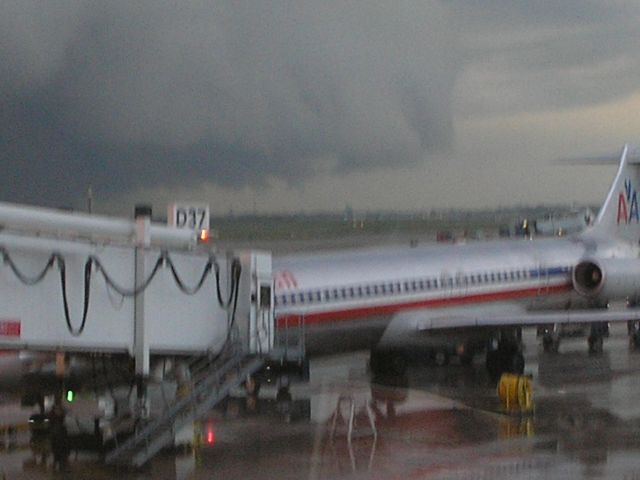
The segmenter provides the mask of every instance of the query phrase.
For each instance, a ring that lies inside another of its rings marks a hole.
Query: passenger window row
[[[570,267],[561,267],[551,269],[511,270],[487,272],[451,277],[444,275],[440,278],[422,278],[391,282],[363,285],[356,285],[322,289],[303,292],[285,294],[276,296],[276,305],[316,304],[328,301],[334,301],[373,297],[383,295],[391,295],[448,289],[456,287],[463,287],[492,284],[546,277],[555,273],[566,273],[570,271]]]

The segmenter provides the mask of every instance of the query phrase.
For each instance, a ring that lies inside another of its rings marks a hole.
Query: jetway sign
[[[204,230],[209,231],[210,227],[210,209],[208,204],[200,203],[174,203],[169,205],[168,212],[168,225],[176,228],[193,230],[197,232]]]

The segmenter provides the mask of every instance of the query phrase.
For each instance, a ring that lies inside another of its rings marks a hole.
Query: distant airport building
[[[545,236],[560,236],[579,232],[592,223],[595,217],[592,211],[588,207],[586,209],[566,215],[560,216],[551,216],[545,219],[535,221],[535,234]]]
[[[517,220],[512,226],[504,225],[499,228],[499,235],[502,237],[508,237],[529,238],[534,236],[562,236],[577,233],[592,223],[595,217],[591,209],[587,208],[579,211],[560,215],[549,215],[540,219],[530,220],[526,218]]]

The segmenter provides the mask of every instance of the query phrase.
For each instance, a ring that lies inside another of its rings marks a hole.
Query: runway
[[[102,466],[98,458],[87,453],[73,454],[64,478],[175,479],[424,479],[640,478],[640,354],[629,348],[625,325],[613,325],[603,355],[588,355],[586,338],[565,339],[558,354],[542,353],[533,329],[524,331],[526,371],[533,379],[535,410],[532,415],[504,414],[479,356],[470,367],[453,364],[447,367],[411,364],[406,378],[370,378],[366,352],[320,358],[312,362],[310,383],[291,387],[291,402],[276,402],[276,388],[264,386],[257,402],[238,397],[230,399],[199,426],[200,447],[187,452],[168,452],[158,456],[146,470],[127,473]],[[26,444],[25,434],[19,434],[19,448],[0,451],[0,477],[9,480],[56,478],[49,459],[43,462]],[[350,414],[353,405],[354,421],[349,436]]]

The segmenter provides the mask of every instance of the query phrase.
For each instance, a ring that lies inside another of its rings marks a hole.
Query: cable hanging
[[[87,259],[84,270],[84,300],[82,320],[79,328],[75,329],[71,323],[66,286],[66,264],[63,256],[58,253],[52,253],[47,261],[46,265],[37,275],[30,277],[23,273],[17,266],[7,251],[5,247],[0,247],[0,253],[5,264],[9,265],[10,268],[19,281],[26,285],[31,286],[35,285],[42,281],[50,269],[57,263],[60,274],[60,279],[64,313],[67,327],[70,334],[76,337],[81,335],[86,325],[90,296],[91,266],[92,262],[91,258]]]
[[[40,273],[33,277],[29,277],[20,271],[10,256],[5,247],[0,247],[0,254],[4,263],[8,265],[16,277],[24,284],[30,286],[35,285],[43,280],[48,271],[52,268],[57,259],[62,258],[60,254],[56,253],[51,254],[45,266]]]
[[[219,304],[222,308],[227,309],[230,307],[234,297],[234,281],[236,290],[239,285],[239,280],[241,271],[241,267],[240,263],[238,259],[234,259],[231,266],[231,280],[232,282],[228,300],[223,302],[220,286],[220,270],[219,266],[216,261],[214,264],[215,269],[216,287],[216,291]]]
[[[241,265],[238,259],[234,259],[232,266],[232,281],[233,303],[233,308],[231,314],[231,319],[229,328],[230,330],[235,322],[235,316],[237,308],[238,297],[239,293],[239,287],[241,272]]]
[[[186,286],[180,277],[171,258],[166,254],[165,261],[170,269],[175,282],[179,289],[184,293],[188,295],[194,295],[200,290],[212,268],[215,264],[217,270],[219,268],[214,257],[210,256],[207,262],[199,280],[194,287],[190,287]]]
[[[144,291],[150,284],[167,257],[166,252],[163,251],[158,258],[151,273],[147,279],[139,285],[131,289],[125,288],[116,283],[108,273],[101,262],[96,256],[92,255],[88,258],[95,264],[97,272],[101,273],[106,283],[120,295],[126,297],[131,297],[136,296]]]
[[[84,272],[84,290],[83,311],[81,323],[79,328],[75,329],[71,323],[66,286],[66,265],[63,257],[58,256],[58,263],[60,274],[60,278],[64,312],[66,324],[69,332],[72,336],[77,337],[81,335],[86,325],[87,318],[90,299],[91,274],[92,264],[92,260],[90,256],[85,263]]]
[[[242,270],[240,261],[235,257],[231,266],[231,283],[230,294],[226,309],[226,311],[233,301],[233,307],[228,317],[227,326],[227,332],[225,340],[218,354],[211,358],[210,361],[216,361],[224,355],[226,349],[231,343],[231,337],[235,323],[241,273]],[[223,307],[223,304],[219,287],[219,268],[216,268],[216,274],[218,297],[219,302]]]
[[[189,286],[184,283],[167,251],[163,250],[157,259],[149,276],[140,284],[131,289],[124,288],[113,280],[98,257],[91,254],[87,259],[84,266],[84,288],[82,317],[80,325],[77,329],[72,325],[67,292],[66,263],[63,256],[56,252],[52,253],[44,267],[37,275],[30,277],[19,269],[9,254],[5,247],[0,246],[0,255],[4,263],[8,265],[19,281],[28,286],[32,286],[42,281],[48,272],[54,265],[58,265],[65,320],[68,331],[74,337],[80,336],[85,329],[90,301],[91,279],[91,273],[94,266],[103,277],[108,286],[124,297],[134,297],[141,293],[148,288],[160,269],[165,263],[170,269],[175,282],[178,287],[184,294],[193,295],[200,291],[207,277],[213,270],[215,275],[217,299],[220,307],[227,311],[231,308],[228,324],[228,336],[235,322],[239,290],[239,285],[241,273],[241,265],[238,259],[234,259],[231,265],[229,294],[227,299],[223,299],[220,276],[220,267],[214,255],[210,255],[198,281],[194,286]]]

